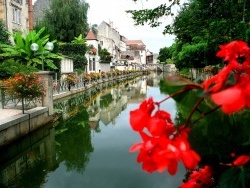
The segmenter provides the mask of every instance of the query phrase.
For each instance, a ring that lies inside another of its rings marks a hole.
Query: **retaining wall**
[[[29,133],[48,123],[53,120],[53,116],[49,116],[49,108],[47,107],[37,107],[30,110],[25,111],[25,114],[21,114],[17,115],[1,120],[0,125],[0,146],[5,145]]]

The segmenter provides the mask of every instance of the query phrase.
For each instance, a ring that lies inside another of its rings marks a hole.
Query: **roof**
[[[125,41],[126,45],[130,47],[130,50],[145,50],[146,49],[146,45],[141,41],[143,40],[127,40]]]
[[[125,43],[128,45],[135,44],[145,46],[145,45],[142,40],[125,40]]]
[[[97,40],[97,39],[93,31],[91,30],[90,30],[85,38],[87,40]]]

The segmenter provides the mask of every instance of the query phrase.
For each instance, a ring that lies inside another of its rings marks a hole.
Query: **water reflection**
[[[45,177],[48,172],[53,170],[58,167],[56,163],[55,142],[55,133],[54,129],[50,124],[44,127],[24,138],[10,145],[6,146],[0,148],[0,187],[39,187],[45,183]]]
[[[145,188],[149,188],[178,187],[183,177],[184,169],[180,167],[180,176],[171,177],[164,173],[160,174],[155,173],[151,175],[141,170],[141,166],[136,163],[136,153],[129,153],[128,150],[131,145],[140,139],[137,134],[132,131],[129,125],[129,112],[138,107],[139,103],[146,98],[152,96],[157,100],[161,100],[165,95],[160,92],[158,86],[160,75],[154,74],[149,77],[146,76],[130,80],[126,80],[122,83],[117,82],[107,83],[91,89],[85,92],[54,103],[54,108],[59,113],[57,121],[45,131],[43,131],[44,135],[37,141],[32,140],[30,136],[24,139],[29,140],[28,151],[25,147],[22,151],[18,150],[23,144],[20,142],[13,144],[12,154],[15,150],[13,156],[1,153],[3,159],[1,161],[1,180],[2,186],[11,187],[18,187],[75,188],[83,187],[98,188],[102,187],[117,188],[126,188],[130,187]],[[169,100],[166,105],[174,117],[176,112],[175,103],[173,100]],[[38,138],[38,133],[34,133],[34,138]],[[1,151],[7,151],[6,148]]]

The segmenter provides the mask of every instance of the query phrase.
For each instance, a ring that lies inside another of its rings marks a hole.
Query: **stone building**
[[[117,30],[113,28],[113,26],[112,22],[109,24],[104,21],[98,26],[98,31],[97,38],[99,41],[100,46],[103,50],[104,48],[113,56],[113,60],[115,61],[119,58],[121,54],[121,50],[122,38],[118,31]]]
[[[32,6],[32,0],[0,0],[0,18],[3,22],[4,23],[7,30],[12,33],[18,31],[22,33],[24,33],[28,31],[33,28]]]

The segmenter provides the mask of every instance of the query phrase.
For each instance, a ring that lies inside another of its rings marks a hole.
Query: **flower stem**
[[[196,103],[192,109],[192,110],[187,119],[184,125],[184,126],[188,126],[188,125],[190,121],[192,116],[201,102],[204,100],[204,97],[203,97],[199,99]]]
[[[207,112],[201,114],[201,116],[192,122],[192,125],[199,121],[200,120],[207,115],[215,111],[221,107],[222,106],[218,106],[213,109]]]

